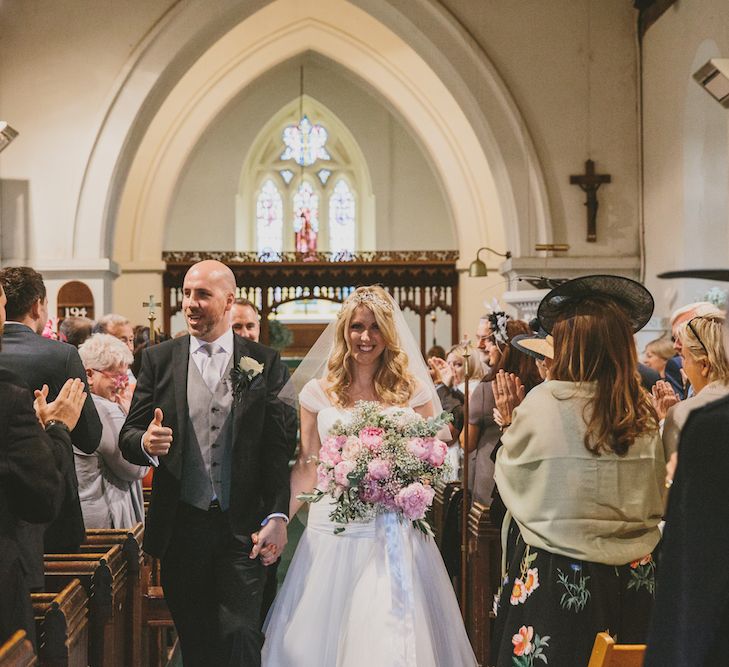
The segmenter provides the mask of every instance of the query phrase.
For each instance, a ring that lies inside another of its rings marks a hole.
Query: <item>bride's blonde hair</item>
[[[380,286],[358,287],[343,303],[336,325],[333,349],[328,361],[326,379],[330,396],[338,405],[347,406],[351,403],[349,393],[352,381],[352,364],[354,363],[349,335],[349,328],[356,309],[361,306],[369,309],[372,313],[383,337],[385,348],[379,360],[379,367],[375,374],[374,381],[376,394],[384,404],[402,406],[407,405],[416,388],[416,381],[408,369],[408,357],[401,347],[393,315],[394,304],[386,291]]]

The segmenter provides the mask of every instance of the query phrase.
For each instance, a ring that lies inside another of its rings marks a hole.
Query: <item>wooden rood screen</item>
[[[261,310],[261,342],[268,342],[268,315],[284,303],[304,299],[324,299],[336,302],[342,302],[356,286],[378,284],[387,289],[403,310],[410,310],[418,316],[422,353],[426,352],[426,326],[431,313],[439,309],[450,316],[452,344],[458,341],[458,276],[456,268],[457,251],[378,251],[343,255],[323,252],[313,253],[288,252],[262,256],[254,253],[218,252],[165,252],[162,257],[165,262],[163,312],[166,331],[170,332],[170,319],[182,308],[182,286],[185,273],[193,263],[206,259],[216,259],[228,265],[234,272],[240,295],[256,303]]]

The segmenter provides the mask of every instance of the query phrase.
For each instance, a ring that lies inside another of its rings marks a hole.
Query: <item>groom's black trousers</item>
[[[217,509],[203,511],[183,503],[179,503],[172,539],[161,561],[161,584],[179,636],[184,667],[258,667],[261,663],[260,653],[264,638],[260,630],[260,613],[265,570],[258,559],[252,560],[248,557],[253,543],[248,536],[237,537],[232,534],[227,514]]]

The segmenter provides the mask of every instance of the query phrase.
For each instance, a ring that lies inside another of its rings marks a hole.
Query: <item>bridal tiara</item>
[[[372,304],[389,312],[392,312],[392,304],[385,299],[373,292],[367,291],[353,293],[348,299],[355,303],[366,306]]]

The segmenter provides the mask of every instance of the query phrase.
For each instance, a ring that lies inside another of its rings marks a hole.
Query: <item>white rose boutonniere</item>
[[[239,364],[231,369],[231,380],[234,398],[236,403],[240,401],[244,392],[250,385],[253,380],[263,372],[265,365],[248,356],[240,357]]]

